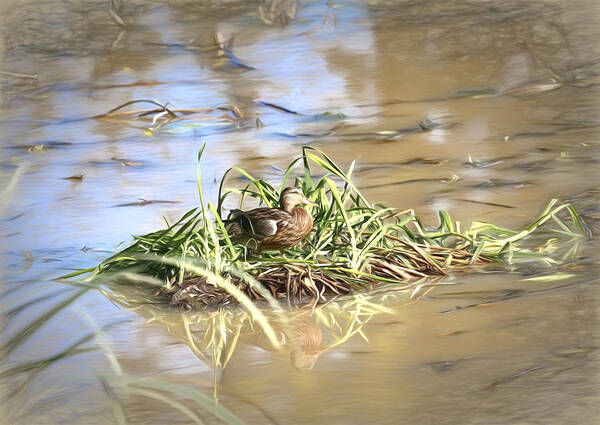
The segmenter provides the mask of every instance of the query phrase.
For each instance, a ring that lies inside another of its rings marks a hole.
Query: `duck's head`
[[[280,205],[284,210],[289,211],[298,205],[306,205],[317,206],[317,204],[311,201],[306,198],[301,190],[295,187],[286,187],[282,192],[280,198]]]

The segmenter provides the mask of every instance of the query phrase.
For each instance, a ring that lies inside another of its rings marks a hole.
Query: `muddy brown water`
[[[283,349],[275,351],[259,327],[242,312],[229,312],[226,317],[174,312],[135,299],[140,294],[91,290],[56,312],[54,306],[72,296],[77,289],[51,280],[69,270],[93,266],[135,235],[152,231],[196,205],[196,155],[203,142],[208,143],[202,164],[205,195],[214,200],[220,175],[234,164],[274,182],[304,143],[321,148],[346,167],[356,158],[355,180],[368,198],[401,208],[413,208],[433,225],[442,207],[465,225],[475,218],[514,228],[525,226],[553,197],[573,202],[597,234],[600,145],[600,7],[594,1],[468,2],[393,1],[267,2],[185,1],[143,1],[111,2],[0,2],[0,221],[2,344],[14,342],[0,369],[3,423],[12,424],[205,423],[218,423],[212,399],[245,423],[310,424],[595,424],[600,416],[598,243],[587,241],[576,259],[567,264],[506,266],[493,272],[451,276],[414,292],[383,288],[376,293],[336,301],[328,305],[291,313],[288,322],[274,325]],[[150,134],[151,122],[88,119],[132,99],[153,99],[179,109],[236,105],[244,120],[190,119],[170,123]],[[161,379],[164,391],[128,392],[117,384],[116,363],[129,377]],[[202,407],[180,394],[161,399],[175,383],[196,390],[210,402]],[[116,321],[105,333],[82,344],[96,350],[57,356],[82,337]],[[235,38],[228,56],[214,48],[214,34]],[[9,375],[16,367],[45,358],[49,362]],[[206,336],[227,334],[222,346],[207,345]],[[175,404],[187,405],[197,416],[185,415]],[[132,205],[141,199],[176,202]],[[13,309],[35,300],[22,312]]]

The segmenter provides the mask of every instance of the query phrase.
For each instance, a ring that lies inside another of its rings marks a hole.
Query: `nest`
[[[468,265],[481,265],[493,261],[485,257],[474,257],[472,253],[464,249],[449,248],[420,245],[416,251],[402,251],[402,255],[408,259],[408,265],[397,258],[398,253],[371,257],[364,272],[360,274],[333,266],[324,266],[320,268],[300,263],[294,263],[293,259],[287,264],[270,267],[263,266],[264,270],[256,274],[253,279],[267,289],[275,299],[286,299],[289,304],[301,304],[309,302],[325,302],[331,299],[358,291],[368,291],[387,282],[404,283],[413,283],[420,279],[446,276],[451,270],[455,271]],[[188,276],[180,283],[174,285],[174,290],[162,292],[170,304],[186,310],[198,310],[220,308],[237,304],[235,297],[204,276]],[[239,277],[229,274],[226,277],[253,301],[265,301],[265,297],[257,290],[256,286]],[[421,255],[428,250],[430,255]]]

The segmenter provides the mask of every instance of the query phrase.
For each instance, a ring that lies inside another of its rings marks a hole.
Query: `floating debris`
[[[450,176],[452,177],[432,178],[425,178],[411,179],[387,183],[370,185],[366,186],[361,186],[361,189],[368,189],[384,187],[395,186],[417,183],[432,182],[446,183],[455,182],[461,179],[457,176]]]
[[[84,177],[84,175],[82,174],[76,174],[78,175],[74,175],[67,177],[61,178],[64,180],[68,180],[74,182],[79,182],[83,181]]]
[[[26,215],[26,213],[19,213],[11,217],[4,220],[5,221],[7,222],[17,220],[17,219],[22,217]]]
[[[497,380],[493,382],[488,386],[481,390],[492,390],[501,385],[503,385],[513,381],[521,377],[532,373],[547,367],[546,363],[522,370],[511,375]]]
[[[108,165],[112,166],[119,165],[123,167],[142,167],[147,165],[147,163],[143,161],[116,157],[111,157],[110,160],[93,160],[88,162],[87,165],[99,166],[103,166]]]
[[[144,206],[152,204],[166,204],[164,203],[172,204],[179,203],[179,201],[159,200],[150,200],[143,198],[139,198],[140,200],[138,201],[127,203],[115,205],[114,207],[118,207],[139,206]]]
[[[26,259],[26,263],[24,268],[23,271],[26,271],[30,269],[34,262],[34,258],[31,253],[27,251],[23,251],[23,255],[24,255]]]
[[[508,188],[519,189],[533,185],[532,183],[526,182],[507,180],[497,179],[489,179],[482,183],[474,185],[472,187],[480,189]]]
[[[36,80],[38,82],[39,78],[37,74],[27,74],[4,71],[0,70],[0,75],[12,77],[16,78],[29,79]]]
[[[72,144],[68,142],[50,141],[46,141],[42,143],[24,145],[20,145],[12,146],[12,148],[26,151],[32,153],[39,153],[44,152],[50,149],[66,147]]]
[[[43,152],[47,150],[47,148],[44,144],[41,144],[37,145],[31,145],[23,147],[28,151],[26,152],[35,153]]]
[[[385,168],[394,168],[409,165],[437,165],[449,162],[445,159],[427,158],[414,158],[405,161],[401,161],[390,163],[371,163],[363,164],[356,167],[362,172],[375,170]]]
[[[319,113],[315,115],[314,114],[314,119],[318,121],[322,121],[326,120],[329,121],[342,120],[347,118],[348,117],[344,114],[340,112],[336,113],[326,112],[322,112],[324,113]]]
[[[263,0],[258,9],[261,20],[268,25],[276,25],[285,26],[296,17],[296,0]]]
[[[220,32],[216,32],[214,36],[214,40],[218,50],[218,56],[224,56],[229,60],[225,63],[230,67],[237,68],[243,70],[255,70],[255,68],[251,66],[247,65],[241,61],[233,54],[231,50],[233,46],[233,37],[228,38],[226,39]]]
[[[543,93],[561,88],[565,85],[561,82],[553,80],[545,83],[532,83],[510,89],[503,92],[502,91],[502,95],[515,96],[520,96],[536,94]]]
[[[122,28],[126,29],[129,25],[121,15],[123,7],[121,0],[109,0],[108,12],[112,19]]]
[[[513,209],[517,207],[505,204],[503,204],[490,202],[480,201],[468,199],[456,199],[459,201],[472,203],[486,205],[500,207],[504,208]]]
[[[114,158],[114,157],[110,160],[116,161],[120,163],[120,165],[127,167],[136,166],[142,166],[143,164],[142,162],[124,159]]]
[[[258,100],[254,102],[256,103],[256,104],[274,109],[279,110],[279,111],[294,115],[303,115],[298,112],[273,103]]]
[[[468,160],[462,164],[470,166],[474,168],[490,168],[500,164],[508,160],[517,158],[517,156],[512,156],[502,157],[485,161],[473,160],[471,156],[469,156]]]
[[[136,99],[125,103],[110,110],[107,113],[90,117],[95,119],[132,124],[138,122],[145,123],[145,128],[148,135],[152,135],[161,128],[169,124],[180,121],[195,121],[198,123],[186,124],[187,126],[226,125],[234,124],[240,126],[241,122],[246,122],[247,118],[243,112],[235,105],[222,105],[214,107],[207,107],[192,109],[172,109],[165,104],[149,99]],[[156,106],[155,108],[141,110],[123,111],[124,108],[138,103],[147,103]],[[215,112],[226,112],[215,117]]]

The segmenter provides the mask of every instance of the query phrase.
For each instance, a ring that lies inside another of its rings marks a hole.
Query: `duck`
[[[225,224],[226,231],[231,239],[235,242],[247,245],[253,242],[257,246],[258,256],[262,258],[262,252],[268,250],[279,250],[282,256],[285,257],[285,249],[294,246],[304,239],[311,232],[313,225],[313,216],[300,205],[318,206],[317,204],[308,200],[300,189],[295,187],[287,187],[281,193],[278,208],[267,208],[263,207],[245,211],[237,209],[231,210]]]

